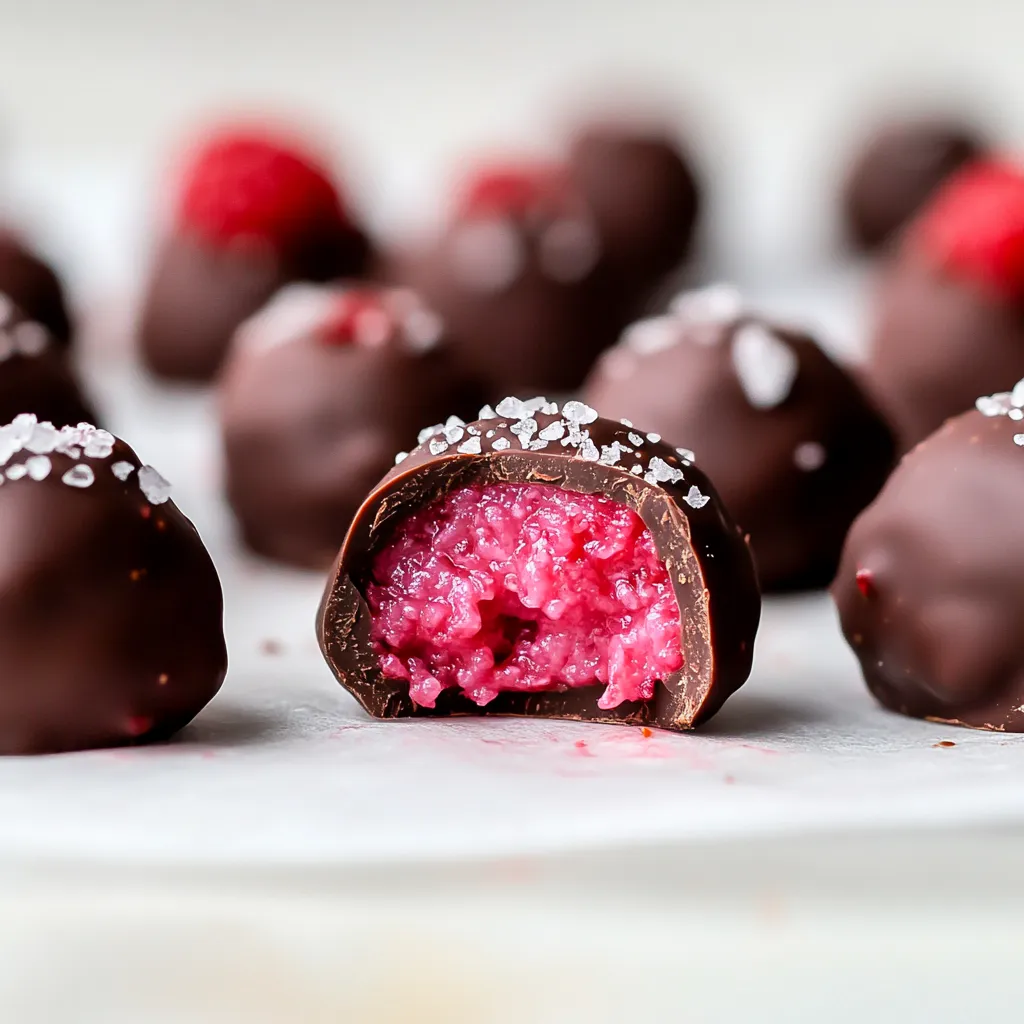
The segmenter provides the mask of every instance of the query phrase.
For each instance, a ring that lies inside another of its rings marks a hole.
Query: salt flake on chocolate
[[[764,326],[752,323],[741,327],[734,335],[731,352],[733,367],[741,387],[749,403],[756,409],[768,409],[775,408],[787,399],[798,374],[799,368],[797,357],[791,347]]]
[[[579,456],[583,461],[594,462],[599,461],[600,456],[600,452],[595,443],[588,437],[580,445],[578,451]]]
[[[645,479],[648,483],[657,484],[669,482],[680,482],[683,478],[683,472],[677,468],[673,467],[660,457],[656,456],[650,459]]]
[[[598,417],[597,411],[584,403],[577,401],[570,401],[565,403],[562,409],[562,416],[571,423],[578,424],[588,424],[594,422]]]
[[[633,432],[629,432],[627,436],[630,441],[633,445],[638,447],[643,445],[644,439],[640,434]]]
[[[437,438],[430,440],[428,447],[431,454],[436,456],[442,454],[448,450],[449,446],[448,442]]]
[[[400,464],[407,458],[408,458],[409,452],[401,451],[396,454],[394,462],[396,466]]]
[[[538,435],[540,439],[547,441],[553,441],[561,439],[564,435],[565,431],[565,425],[564,421],[556,421],[541,429]]]
[[[436,424],[431,426],[424,428],[418,433],[417,440],[417,444],[422,444],[435,435],[444,432],[444,424]]]
[[[1013,405],[1011,393],[1006,392],[977,398],[975,405],[976,409],[984,416],[991,417],[1008,414]]]
[[[1018,408],[1024,407],[1024,378],[1023,380],[1018,381],[1011,392],[1011,400],[1013,405]]]
[[[50,458],[46,455],[36,455],[26,460],[25,467],[29,477],[35,481],[42,481],[51,473],[52,465]]]
[[[93,428],[84,439],[84,454],[91,458],[107,458],[112,452],[116,439],[110,432],[97,428]]]
[[[494,409],[488,404],[479,409],[478,418],[480,420],[497,419],[497,415]]]
[[[495,408],[497,415],[501,417],[508,417],[509,419],[516,420],[522,419],[529,415],[529,411],[525,403],[521,400],[515,397],[509,396],[500,401]]]
[[[497,437],[492,443],[492,449],[498,451],[504,451],[511,447],[511,443],[506,437]]]
[[[634,425],[632,421],[626,418],[621,418],[619,421],[621,424],[627,427],[632,428]]]
[[[5,475],[8,479],[13,481],[21,479],[26,476],[28,471],[26,466],[23,464],[17,464],[8,468]]]
[[[1013,440],[1016,445],[1024,447],[1024,433],[1018,433],[1013,436]]]
[[[687,494],[684,499],[692,508],[699,509],[703,507],[710,501],[710,497],[702,494],[696,486],[691,486]]]
[[[684,462],[693,463],[695,462],[695,456],[692,450],[681,448],[676,448],[677,453]]]
[[[676,296],[669,305],[670,312],[689,325],[708,325],[729,323],[738,319],[743,315],[745,307],[741,293],[733,286],[721,282],[701,289],[686,291]]]
[[[468,455],[480,455],[482,449],[480,436],[472,436],[458,446],[457,453]]]
[[[55,428],[52,423],[44,421],[35,425],[29,437],[25,443],[25,448],[35,454],[47,454],[53,452],[59,443],[61,436],[60,431]]]
[[[119,461],[112,464],[111,469],[114,476],[119,480],[123,482],[134,472],[134,467],[131,462],[123,461]]]
[[[81,464],[73,467],[66,472],[62,477],[62,482],[68,486],[79,488],[89,488],[93,483],[95,478],[93,470],[89,465]]]
[[[140,488],[148,501],[152,504],[157,505],[165,502],[170,498],[171,485],[156,469],[149,465],[145,465],[138,471],[138,480]]]

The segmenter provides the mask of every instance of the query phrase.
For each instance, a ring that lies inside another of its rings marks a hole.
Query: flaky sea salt
[[[169,499],[171,491],[171,485],[153,466],[145,465],[138,471],[138,480],[140,488],[147,499],[150,503],[156,505],[164,503]]]
[[[733,367],[741,387],[749,403],[756,409],[774,409],[788,398],[799,371],[797,356],[791,347],[771,331],[759,324],[747,324],[737,330],[733,338],[731,351]]]
[[[62,477],[62,482],[69,486],[77,488],[86,488],[91,486],[95,479],[93,470],[89,465],[81,464],[73,467],[66,472]]]

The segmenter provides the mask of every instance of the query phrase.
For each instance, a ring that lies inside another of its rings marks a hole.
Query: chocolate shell
[[[145,467],[127,444],[87,424],[61,430],[23,415],[0,430],[0,532],[0,657],[5,665],[0,690],[0,754],[26,754],[76,750],[163,739],[185,726],[218,691],[226,671],[220,584],[212,562],[194,527],[168,498],[167,482],[151,467]]]
[[[265,557],[324,571],[335,558],[349,522],[370,489],[393,462],[395,450],[410,443],[425,420],[437,419],[446,409],[474,409],[480,397],[452,367],[442,323],[409,292],[305,286],[290,288],[241,329],[220,383],[219,400],[227,494],[247,546]],[[343,325],[337,320],[349,298],[368,305]],[[365,315],[368,332],[360,336],[359,317]]]
[[[61,282],[52,268],[28,248],[16,233],[8,229],[0,229],[0,291],[10,297],[25,313],[27,317],[45,326],[60,347],[66,347],[72,339],[72,326]]]
[[[883,485],[896,455],[892,432],[849,374],[832,361],[809,336],[747,314],[739,295],[724,286],[680,296],[669,315],[642,321],[625,333],[622,342],[604,356],[584,386],[583,398],[605,417],[627,417],[670,442],[693,448],[699,465],[712,477],[726,507],[749,535],[762,587],[766,592],[824,587],[833,579],[847,528]]]
[[[359,509],[332,570],[318,615],[317,634],[324,656],[341,684],[375,717],[474,715],[530,716],[688,729],[710,718],[749,675],[761,599],[749,549],[706,476],[687,458],[665,444],[645,438],[627,425],[603,419],[580,402],[568,402],[562,409],[540,398],[527,403],[508,398],[473,424],[440,426],[383,478]],[[656,684],[651,700],[626,701],[609,710],[597,707],[603,685],[529,692],[505,691],[481,707],[454,689],[443,690],[432,709],[411,701],[407,682],[384,677],[371,635],[371,613],[364,593],[372,558],[406,516],[469,484],[542,484],[568,491],[606,496],[636,512],[652,535],[656,552],[668,570],[681,617],[684,667]],[[541,440],[560,431],[568,443]]]
[[[1024,559],[1024,426],[1024,381],[1012,393],[981,400],[978,409],[954,418],[905,456],[874,503],[853,523],[832,590],[846,638],[857,657],[868,687],[881,705],[907,715],[982,729],[1024,732]]]

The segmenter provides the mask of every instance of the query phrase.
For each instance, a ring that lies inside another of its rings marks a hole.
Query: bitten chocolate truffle
[[[1024,554],[1024,380],[1011,392],[979,400],[977,409],[954,418],[905,456],[875,502],[856,520],[847,539],[839,572],[832,588],[845,636],[858,658],[869,690],[886,707],[915,717],[998,731],[1024,732]]]
[[[974,126],[952,120],[923,119],[899,122],[882,126],[863,145],[848,171],[841,194],[842,211],[846,235],[854,245],[865,250],[877,249],[894,237],[918,212],[947,178],[961,167],[981,156],[988,146]]]
[[[393,463],[396,449],[413,444],[420,426],[454,408],[475,409],[478,393],[461,379],[451,363],[442,320],[409,291],[372,288],[347,289],[318,286],[292,286],[242,328],[221,382],[220,400],[227,492],[246,543],[262,555],[303,566],[325,570],[335,557],[349,523],[368,491]]]
[[[881,279],[875,307],[875,326],[864,376],[898,429],[903,449],[908,449],[938,428],[945,419],[972,408],[976,395],[987,394],[1024,375],[1024,170],[1008,163],[976,163],[952,177],[906,234]]]
[[[218,372],[235,329],[285,284],[296,280],[324,281],[343,276],[359,276],[369,263],[370,247],[319,158],[291,140],[255,131],[218,133],[197,148],[184,169],[170,231],[160,244],[144,301],[138,333],[143,360],[154,373],[165,377],[204,382]]]
[[[28,248],[14,231],[0,227],[0,291],[8,296],[24,311],[27,318],[42,324],[50,333],[59,346],[66,347],[72,339],[72,326],[61,282],[52,268]]]
[[[750,551],[707,478],[684,453],[598,415],[583,403],[507,398],[472,423],[450,420],[425,432],[420,443],[375,487],[356,515],[329,579],[317,622],[321,648],[335,675],[371,715],[383,718],[477,714],[535,716],[687,729],[711,717],[748,676],[761,604]]]
[[[405,270],[408,281],[443,318],[459,362],[477,378],[491,402],[509,393],[543,390],[558,394],[578,387],[597,355],[614,341],[627,318],[625,298],[606,264],[598,228],[589,206],[562,168],[543,166],[487,168],[466,183],[452,219],[441,238]]]
[[[700,191],[690,159],[668,130],[636,124],[607,122],[587,126],[575,135],[568,158],[569,173],[591,209],[608,260],[620,284],[639,306],[689,254],[700,207]]]
[[[22,412],[29,412],[58,426],[71,425],[95,419],[70,365],[66,349],[41,322],[30,319],[6,294],[0,293],[0,423],[7,423]]]
[[[696,453],[698,464],[713,478],[727,508],[750,536],[763,590],[770,591],[824,587],[832,580],[848,525],[879,491],[895,459],[892,432],[850,376],[832,361],[809,336],[748,314],[739,295],[723,285],[677,297],[669,314],[638,322],[625,333],[622,342],[604,356],[584,388],[584,399],[606,417],[625,417],[672,444],[684,444]]]
[[[0,654],[4,668],[0,690],[0,754],[59,752],[161,739],[184,727],[218,691],[226,671],[221,590],[216,571],[194,527],[169,500],[169,484],[151,467],[142,465],[130,447],[107,432],[85,424],[59,429],[28,414],[0,428]]]

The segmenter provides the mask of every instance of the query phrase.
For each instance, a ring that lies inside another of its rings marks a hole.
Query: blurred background
[[[457,158],[470,153],[549,147],[569,115],[602,97],[633,93],[672,104],[710,178],[709,259],[716,268],[743,277],[768,277],[813,267],[834,238],[836,175],[862,135],[883,115],[933,107],[975,114],[1011,146],[1024,130],[1024,73],[1017,49],[1024,11],[1014,0],[902,0],[776,0],[635,0],[485,2],[385,0],[364,4],[315,0],[183,0],[173,5],[122,0],[44,0],[29,5],[2,0],[0,15],[8,51],[0,69],[0,126],[23,217],[31,218],[80,291],[123,275],[152,202],[152,186],[182,138],[223,112],[270,111],[325,129],[372,223],[389,230],[427,217]],[[75,187],[51,179],[74,167]]]

